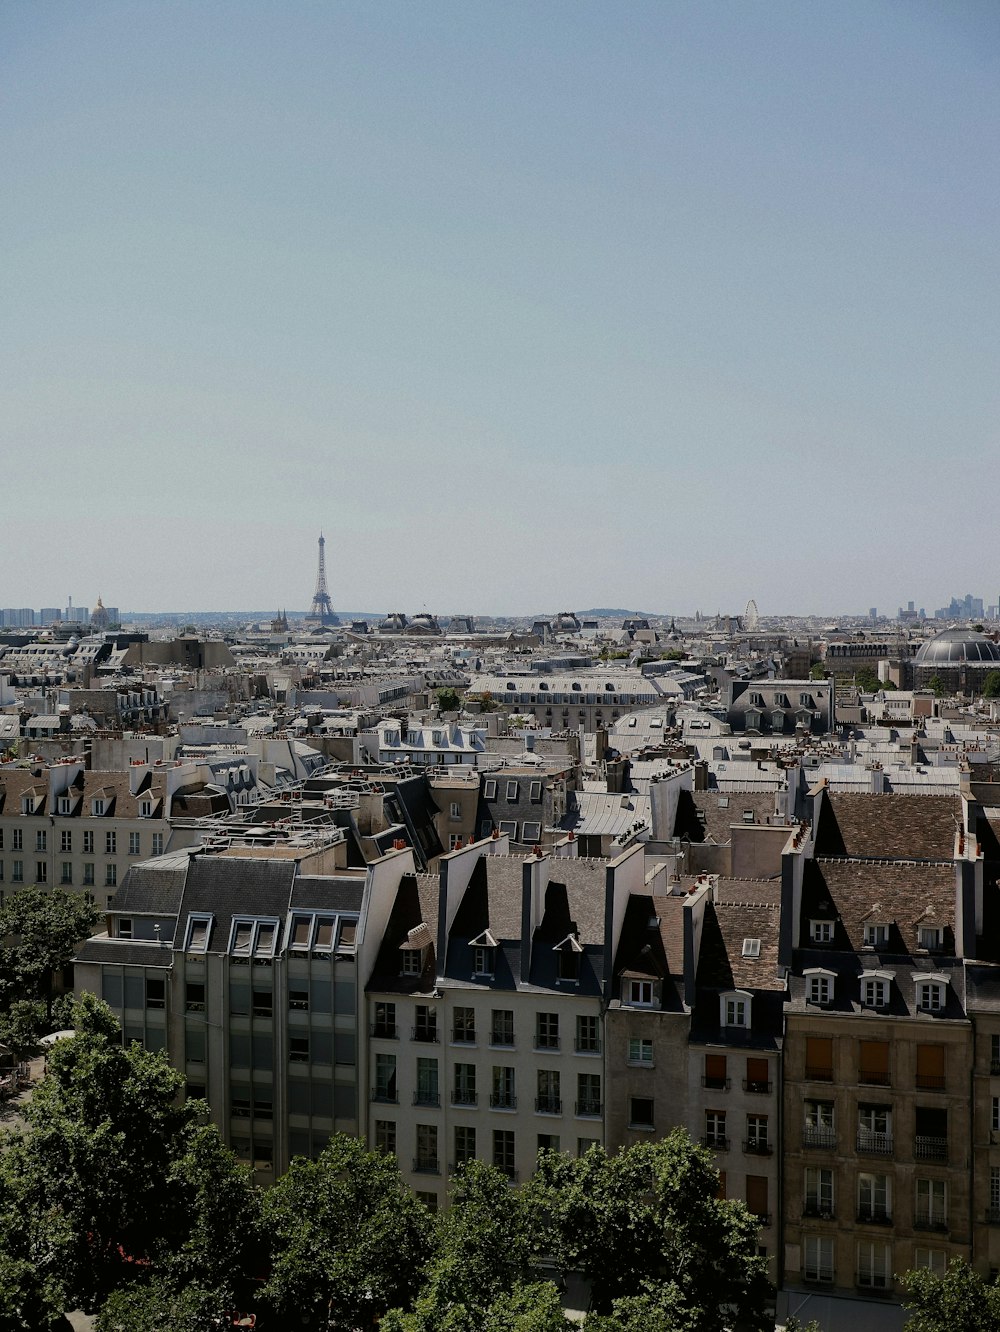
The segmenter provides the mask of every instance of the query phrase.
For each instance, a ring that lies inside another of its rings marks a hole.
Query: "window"
[[[832,1148],[836,1146],[836,1140],[834,1114],[834,1103],[830,1101],[806,1100],[804,1108],[803,1146],[808,1147]]]
[[[204,983],[186,982],[185,989],[185,1011],[189,1013],[204,1013],[206,1004],[206,988]]]
[[[288,993],[288,1004],[289,1010],[293,1011],[308,1012],[310,1007],[310,998],[308,989],[304,988],[289,988]]]
[[[471,1063],[454,1063],[454,1076],[453,1103],[457,1105],[477,1105],[476,1065]]]
[[[250,957],[254,930],[254,922],[236,919],[233,923],[233,931],[230,944],[230,952],[236,957]]]
[[[406,976],[420,976],[422,969],[422,957],[421,950],[417,949],[403,948],[400,952],[400,974]]]
[[[827,1081],[833,1081],[833,1045],[832,1038],[824,1037],[806,1037],[806,1058],[805,1075],[807,1079]]]
[[[918,1044],[916,1048],[916,1068],[915,1083],[917,1088],[931,1090],[944,1090],[946,1085],[945,1072],[945,1048],[941,1045]]]
[[[140,847],[140,834],[137,832],[129,832],[129,855],[137,856],[141,854]]]
[[[628,1063],[635,1065],[643,1065],[652,1066],[654,1061],[653,1052],[653,1039],[639,1038],[629,1038],[628,1047]]]
[[[60,848],[61,852],[68,853],[72,851],[72,831],[62,831],[60,835]]]
[[[542,782],[539,780],[532,780],[529,785],[529,798],[531,802],[537,802],[541,800],[542,796]]]
[[[539,844],[541,840],[541,823],[538,821],[525,821],[522,825],[522,841],[526,843]]]
[[[394,1155],[396,1151],[396,1121],[376,1120],[374,1138],[376,1150]]]
[[[749,998],[741,995],[727,995],[721,997],[723,1025],[733,1027],[749,1027]]]
[[[516,1109],[515,1080],[515,1069],[510,1066],[493,1066],[492,1073],[492,1089],[490,1103],[492,1108],[507,1109]]]
[[[863,1005],[867,1007],[880,1008],[887,1006],[889,994],[889,980],[881,976],[875,976],[863,973],[861,980],[861,1000]]]
[[[943,931],[940,927],[932,926],[921,926],[918,931],[918,943],[920,948],[932,951],[941,949],[943,941]]]
[[[46,831],[41,830],[36,832],[36,852],[45,852],[47,849],[47,835]]]
[[[497,1046],[514,1046],[514,1015],[512,1010],[492,1010],[491,1025],[491,1044]]]
[[[518,798],[518,781],[506,781],[505,797],[507,802],[516,802]]]
[[[147,978],[145,984],[145,1005],[147,1009],[165,1009],[165,982],[163,978]]]
[[[917,1000],[917,1006],[920,1011],[929,1013],[940,1012],[945,1006],[945,983],[937,978],[918,981],[916,986]]]
[[[559,1033],[559,1017],[557,1013],[540,1012],[536,1014],[536,1048],[543,1049],[558,1049],[560,1044]]]
[[[501,819],[499,823],[499,830],[501,834],[507,836],[513,841],[517,840],[517,820],[503,820]]]
[[[825,973],[812,973],[807,975],[808,999],[809,1003],[825,1005],[831,1002],[833,994],[833,980],[831,976]]]
[[[197,916],[191,915],[188,922],[188,934],[185,951],[190,952],[205,952],[207,951],[213,916]]]
[[[440,1102],[438,1076],[438,1060],[431,1058],[418,1057],[416,1061],[416,1088],[414,1096],[414,1104],[426,1106],[437,1106]]]
[[[333,947],[336,918],[329,916],[317,916],[315,923],[315,929],[312,944],[312,948],[317,951],[327,952],[331,951]]]
[[[554,1070],[537,1070],[537,1080],[536,1113],[561,1113],[562,1108],[559,1072]]]
[[[857,1251],[858,1256],[857,1283],[859,1287],[884,1290],[889,1288],[891,1281],[891,1248],[889,1244],[880,1241],[876,1242],[862,1242],[858,1244]]]
[[[269,957],[273,955],[277,932],[277,922],[259,921],[256,928],[256,937],[253,950],[254,957]]]
[[[943,1276],[947,1268],[947,1256],[945,1251],[919,1247],[915,1247],[914,1252],[913,1268],[927,1270],[937,1276]]]
[[[583,1157],[591,1149],[600,1145],[600,1139],[581,1137],[577,1139],[577,1157]]]
[[[947,1228],[947,1187],[945,1179],[918,1178],[915,1182],[915,1199],[914,1222],[915,1227],[921,1229],[938,1229],[943,1230]]]
[[[57,798],[57,813],[61,815],[69,815],[71,811],[71,797],[63,795]]]
[[[727,1056],[723,1054],[705,1054],[705,1068],[703,1078],[703,1085],[707,1088],[717,1090],[727,1090],[730,1085],[730,1080],[727,1074]]]
[[[153,833],[151,840],[151,856],[155,857],[163,854],[163,833]]]
[[[770,1145],[768,1135],[768,1119],[766,1115],[751,1114],[746,1116],[746,1129],[745,1150],[750,1153],[765,1154],[770,1154]]]
[[[117,833],[114,831],[108,831],[105,835],[105,854],[116,854],[117,842]]]
[[[511,1130],[503,1130],[493,1129],[493,1164],[510,1178],[514,1178],[516,1174],[515,1161],[515,1133]]]
[[[338,951],[353,951],[356,943],[357,920],[340,917],[337,944]]]
[[[991,1130],[994,1132],[1000,1132],[1000,1097],[995,1096],[991,1098]]]
[[[1000,1220],[1000,1166],[990,1166],[989,1181],[989,1209],[986,1220],[993,1222]]]
[[[833,937],[833,922],[828,920],[812,920],[810,923],[810,937],[813,942],[822,944],[831,942]]]
[[[36,883],[43,883],[47,882],[47,862],[43,861],[38,861],[36,864]]]
[[[105,886],[116,886],[117,882],[117,868],[115,864],[108,864],[106,867]]]
[[[11,878],[12,882],[23,882],[23,861],[18,859],[12,860],[12,867]]]
[[[438,1043],[437,1015],[437,1009],[429,1005],[417,1004],[414,1011],[414,1019],[415,1023],[412,1035],[414,1040],[418,1041]]]
[[[458,1006],[453,1011],[453,1020],[452,1039],[454,1043],[474,1043],[476,1039],[475,1020],[475,1012],[472,1007]]]
[[[634,1129],[653,1130],[654,1126],[654,1102],[652,1098],[637,1097],[633,1096],[629,1101],[629,1127]]]
[[[864,947],[881,948],[886,946],[888,939],[888,925],[879,923],[869,923],[864,926],[863,935]]]
[[[396,1071],[396,1056],[391,1054],[375,1053],[375,1083],[373,1100],[385,1102],[395,1102],[397,1098]]]
[[[576,1021],[576,1053],[600,1053],[600,1034],[599,1019],[594,1016],[588,1016],[578,1015]]]
[[[485,781],[484,786],[484,799],[489,800],[495,800],[497,793],[497,784],[496,780],[490,779]]]
[[[889,1177],[883,1174],[871,1174],[862,1172],[858,1177],[858,1221],[863,1222],[887,1222],[891,1220]]]
[[[599,1074],[577,1074],[577,1114],[581,1116],[598,1116],[602,1113],[601,1090],[601,1078]]]
[[[803,1247],[803,1264],[802,1275],[804,1280],[831,1285],[834,1280],[834,1241],[832,1237],[805,1235]]]
[[[832,1217],[834,1208],[834,1171],[829,1168],[807,1167],[804,1173],[805,1188],[804,1213],[808,1216]]]
[[[547,1134],[537,1134],[537,1148],[538,1152],[545,1151],[553,1151],[558,1152],[560,1149],[560,1140],[559,1135]]]
[[[449,818],[454,821],[460,820],[462,816],[461,803],[456,801],[451,801],[449,804]]]
[[[18,851],[23,850],[23,830],[19,828],[12,829],[12,840],[11,844],[12,850]],[[84,849],[86,850],[86,845]]]
[[[726,1131],[726,1111],[710,1110],[706,1112],[706,1132],[704,1145],[711,1148],[720,1149],[728,1149],[728,1139]]]
[[[90,854],[94,853],[94,832],[91,830],[85,830],[83,833],[83,850],[84,854]]]
[[[629,980],[628,985],[628,1003],[634,1006],[652,1006],[654,1002],[654,983],[650,980]]]
[[[761,949],[761,940],[758,938],[744,938],[742,946],[742,958],[755,959],[759,958]]]
[[[771,1091],[770,1071],[767,1058],[758,1057],[748,1057],[746,1065],[746,1078],[743,1089],[752,1093],[767,1093]]]
[[[374,1008],[374,1021],[372,1031],[372,1035],[377,1038],[395,1038],[397,1034],[396,1019],[396,1004],[389,1001],[376,1001]]]
[[[455,1163],[456,1168],[476,1159],[476,1131],[474,1127],[462,1126],[456,1126],[454,1133],[455,1151]]]
[[[116,937],[123,939],[132,939],[133,935],[133,923],[131,918],[119,917],[117,923]]]
[[[255,987],[252,992],[252,1011],[254,1016],[263,1017],[273,1017],[273,992],[269,989]]]
[[[91,886],[95,884],[95,866],[91,861],[83,864],[83,882],[85,886]]]
[[[870,1085],[890,1086],[889,1042],[885,1041],[873,1041],[861,1040],[859,1044],[859,1082]]]
[[[495,960],[495,948],[490,946],[474,946],[473,951],[473,975],[489,978],[494,976]]]
[[[439,1169],[437,1142],[438,1133],[436,1125],[416,1125],[416,1157],[414,1163],[414,1170],[418,1172],[436,1173]]]
[[[870,1105],[862,1103],[858,1110],[858,1133],[857,1148],[859,1152],[871,1155],[892,1155],[892,1115],[890,1107],[882,1105]]]
[[[746,1202],[748,1210],[763,1226],[770,1225],[768,1180],[766,1176],[748,1174],[746,1178]]]
[[[92,815],[100,817],[104,815],[106,806],[105,801],[103,798],[92,799],[91,808]]]
[[[141,818],[148,818],[152,816],[152,801],[147,799],[140,802],[139,813]]]

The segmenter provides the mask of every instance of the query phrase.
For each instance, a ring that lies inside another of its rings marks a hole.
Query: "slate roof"
[[[673,834],[694,843],[712,842],[721,845],[729,844],[732,838],[731,824],[766,825],[773,821],[775,813],[775,796],[773,792],[730,793],[713,790],[690,792],[681,790]],[[743,815],[748,811],[753,814],[753,820],[746,820]]]
[[[863,951],[865,923],[883,923],[890,926],[885,954],[911,954],[918,951],[918,929],[921,924],[944,927],[944,952],[954,951],[955,873],[953,862],[945,864],[859,860],[808,860],[804,866],[800,948],[810,948],[809,919],[835,919],[833,948]]]
[[[420,975],[400,975],[400,949],[412,931],[423,925],[429,926],[431,938],[436,938],[438,909],[436,902],[429,904],[428,894],[430,882],[438,883],[434,876],[420,876],[425,882],[419,887],[416,877],[413,873],[402,876],[367,987],[380,992],[401,993],[426,993],[434,988],[436,972],[436,950],[433,944],[425,949],[423,970]],[[433,906],[433,910],[425,920],[428,905]]]
[[[816,857],[844,856],[848,857],[937,861],[953,861],[955,847],[955,833],[962,820],[962,803],[960,797],[949,795],[880,795],[824,792],[816,835]]]
[[[807,1001],[808,977],[800,974],[790,976],[788,1005],[794,1012],[829,1013],[916,1018],[932,1024],[943,1019],[960,1020],[966,1019],[966,969],[958,959],[934,955],[901,963],[899,959],[867,952],[846,956],[814,949],[809,955],[809,966],[828,969],[836,973],[832,1002],[821,1007]],[[876,970],[891,976],[890,1001],[886,1008],[873,1010],[860,1003],[860,977],[863,970]],[[916,983],[921,975],[947,975],[948,981],[943,1009],[931,1015],[916,1008]]]
[[[661,982],[661,1008],[666,1011],[683,1011],[683,896],[650,897],[643,894],[631,894],[627,905],[614,966],[615,978],[649,978]],[[616,983],[614,989],[616,997],[620,990]]]
[[[308,875],[298,875],[293,882],[290,907],[347,913],[360,912],[365,884],[365,876],[351,877],[332,877]]]
[[[228,948],[233,915],[285,918],[288,911],[296,863],[291,859],[241,858],[222,855],[199,855],[192,858],[181,903],[179,926],[184,929],[189,913],[212,913],[216,919],[207,951],[220,953]]]
[[[162,861],[158,858],[132,865],[128,870],[121,886],[116,892],[112,904],[112,911],[135,914],[166,915],[177,915],[180,909],[190,860],[186,855],[182,861],[174,857]]]
[[[76,953],[74,961],[132,966],[171,968],[173,963],[173,949],[165,944],[148,943],[110,939],[106,936],[96,936],[86,941]]]

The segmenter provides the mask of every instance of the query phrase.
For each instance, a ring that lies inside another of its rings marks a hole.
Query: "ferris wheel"
[[[759,612],[755,600],[751,598],[748,602],[745,611],[743,619],[745,629],[752,632],[758,628],[759,622]]]

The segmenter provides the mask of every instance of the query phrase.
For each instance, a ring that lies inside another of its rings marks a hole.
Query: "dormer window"
[[[473,950],[473,975],[478,977],[491,978],[495,973],[495,960],[498,943],[488,928],[469,942]]]
[[[274,953],[279,924],[278,920],[264,920],[237,917],[233,920],[229,951],[234,958],[271,958]]]
[[[529,797],[532,802],[536,802],[541,800],[542,792],[542,782],[538,780],[530,782],[529,791]]]
[[[883,1008],[887,1006],[889,1001],[889,989],[891,978],[887,973],[873,972],[862,972],[860,983],[861,1001],[864,1007],[877,1008]]]
[[[495,800],[497,793],[497,782],[493,779],[487,779],[484,784],[484,799],[489,800]]]
[[[505,796],[507,802],[516,802],[518,798],[518,781],[507,781]]]
[[[771,715],[771,724],[773,732],[780,732],[784,730],[785,716],[783,711],[779,710],[774,710]]]
[[[404,976],[419,976],[422,970],[420,949],[404,948],[400,950],[400,974]]]
[[[558,958],[558,981],[563,982],[575,983],[579,980],[580,959],[583,949],[576,934],[571,934],[554,947]]]
[[[809,1004],[826,1005],[832,1001],[834,989],[834,973],[819,969],[808,969],[804,974],[807,986],[807,996]]]
[[[812,942],[822,944],[831,942],[833,937],[833,922],[829,920],[812,920],[810,923],[810,937]]]
[[[742,946],[741,957],[748,959],[759,959],[761,950],[761,940],[758,938],[744,938]]]
[[[133,937],[133,922],[131,918],[119,917],[117,923],[116,937],[120,939],[131,940]]]
[[[872,948],[884,948],[888,941],[888,928],[887,924],[869,923],[864,926],[863,938],[865,947]]]
[[[654,1003],[655,991],[654,982],[650,980],[639,980],[633,979],[628,982],[628,1003],[633,1006],[644,1007],[652,1007]]]
[[[29,814],[36,812],[37,803],[37,799],[33,794],[22,797],[21,808],[22,813]]]
[[[745,718],[747,728],[753,730],[759,730],[762,715],[761,711],[755,708],[751,708],[746,711]]]
[[[320,916],[316,918],[315,932],[312,946],[314,950],[327,952],[332,951],[336,918],[332,916]]]
[[[750,1027],[750,1014],[751,996],[746,991],[735,991],[720,995],[720,1021],[723,1026],[745,1028]]]
[[[148,818],[152,816],[153,808],[152,800],[145,799],[140,802],[139,813],[141,818]]]
[[[918,931],[918,943],[920,948],[930,951],[940,950],[943,944],[943,928],[936,926],[921,926]]]
[[[922,1012],[934,1013],[944,1009],[946,1000],[947,977],[935,976],[918,980],[916,984],[916,996],[917,1008]]]
[[[59,796],[57,802],[57,813],[61,815],[69,815],[71,812],[71,799],[67,796]]]
[[[102,798],[94,798],[91,803],[91,812],[93,816],[103,816],[105,813],[106,801]]]
[[[214,916],[207,915],[191,915],[188,920],[187,935],[185,946],[185,952],[207,952]]]

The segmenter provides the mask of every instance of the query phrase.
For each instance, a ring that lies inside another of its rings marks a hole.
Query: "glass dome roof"
[[[922,645],[915,658],[915,665],[1000,663],[1000,647],[983,634],[967,628],[959,628],[944,631]]]

